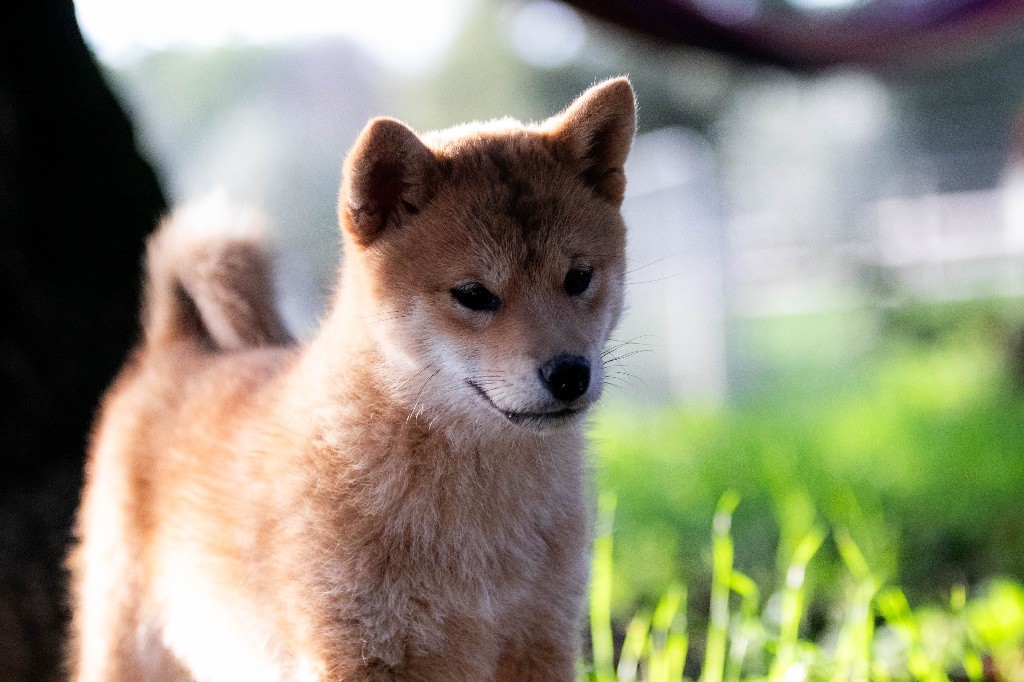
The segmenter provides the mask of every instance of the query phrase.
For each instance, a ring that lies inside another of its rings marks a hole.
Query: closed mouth
[[[564,421],[582,412],[584,408],[564,408],[559,410],[543,412],[521,412],[505,410],[496,405],[484,389],[472,380],[466,380],[466,383],[492,407],[507,419],[514,424],[520,425],[532,422],[536,423]]]

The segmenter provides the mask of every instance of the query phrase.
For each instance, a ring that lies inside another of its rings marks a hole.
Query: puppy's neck
[[[374,456],[408,456],[420,460],[431,459],[445,465],[471,457],[484,462],[489,459],[496,463],[511,458],[511,463],[524,457],[544,457],[547,452],[579,451],[583,445],[582,425],[567,425],[541,434],[510,423],[484,405],[477,411],[459,411],[424,402],[419,394],[431,380],[430,372],[412,373],[399,381],[383,383],[377,378],[389,369],[388,359],[372,348],[358,362],[337,349],[329,334],[322,334],[311,347],[300,369],[306,400],[298,411],[328,449],[335,452],[367,453]],[[380,449],[381,443],[390,443],[393,447]]]

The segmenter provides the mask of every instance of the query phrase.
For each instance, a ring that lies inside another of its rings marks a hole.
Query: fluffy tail
[[[263,241],[264,220],[254,211],[232,208],[222,194],[216,194],[204,200],[177,210],[164,220],[147,244],[147,277],[144,294],[143,328],[147,345],[158,345],[190,338],[213,350],[231,351],[246,348],[287,343],[290,339],[275,305],[270,259]]]

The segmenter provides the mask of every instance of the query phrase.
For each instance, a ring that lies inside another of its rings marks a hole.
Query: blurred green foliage
[[[700,550],[717,500],[724,490],[737,489],[744,499],[735,524],[736,566],[762,585],[775,581],[780,559],[790,557],[801,541],[823,523],[843,529],[881,581],[900,580],[914,598],[934,596],[956,584],[973,585],[995,574],[1024,575],[1024,403],[1008,373],[1009,339],[1018,322],[993,304],[912,307],[875,316],[877,342],[872,349],[856,351],[862,320],[847,324],[848,335],[837,334],[831,346],[819,336],[816,353],[792,350],[807,345],[816,322],[832,330],[831,319],[779,319],[754,323],[763,348],[789,347],[784,361],[776,362],[763,391],[726,408],[640,406],[611,398],[596,418],[591,437],[596,454],[598,487],[618,495],[613,613],[652,607],[670,582],[705,575],[711,558]],[[841,588],[834,576],[842,571],[842,548],[830,541],[824,545],[816,590],[834,596]],[[696,580],[697,593],[706,595],[711,588]]]

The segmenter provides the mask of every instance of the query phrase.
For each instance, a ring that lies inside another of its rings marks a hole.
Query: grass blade
[[[890,626],[903,637],[907,644],[907,665],[912,675],[917,679],[927,682],[948,682],[948,676],[941,666],[930,658],[923,644],[920,622],[911,609],[904,593],[898,588],[888,588],[879,594],[876,600],[879,610]]]
[[[833,533],[841,558],[854,577],[854,587],[845,607],[846,614],[838,636],[833,665],[832,682],[868,682],[871,668],[871,645],[874,634],[874,610],[872,604],[880,582],[874,577],[862,552],[847,531],[840,529]]]
[[[733,571],[734,548],[731,533],[732,515],[739,502],[739,495],[734,491],[727,491],[720,499],[714,519],[712,558],[713,567],[710,616],[705,651],[704,665],[699,682],[723,682],[727,642],[729,615],[729,600]]]
[[[688,636],[685,630],[670,632],[666,645],[667,671],[667,680],[674,682],[679,682],[682,680],[688,649]]]
[[[682,661],[685,662],[686,646],[686,630],[685,619],[686,589],[678,584],[673,584],[666,592],[659,602],[652,618],[648,665],[648,682],[675,682],[681,678],[681,667],[679,677],[673,677],[673,656],[678,658],[680,654],[679,647],[682,642]],[[675,622],[682,606],[683,622],[680,627],[676,627]]]
[[[599,502],[598,531],[595,541],[591,568],[590,607],[591,642],[594,668],[594,679],[598,682],[615,682],[614,655],[614,644],[611,621],[611,605],[613,573],[613,540],[612,531],[616,500],[614,493],[606,493],[601,495]]]
[[[820,547],[825,537],[824,530],[816,528],[804,537],[797,546],[786,574],[786,584],[783,594],[781,611],[780,632],[776,659],[772,666],[769,679],[775,682],[792,678],[800,665],[799,658],[799,625],[806,606],[806,598],[804,587],[807,566]]]
[[[734,628],[734,632],[729,651],[729,657],[725,673],[725,682],[740,682],[743,665],[750,645],[760,628],[758,620],[759,598],[759,590],[754,581],[744,574],[733,571],[730,588],[741,597],[740,621]]]
[[[650,616],[638,614],[631,621],[627,629],[620,656],[617,672],[619,682],[633,682],[637,681],[639,663],[645,652],[649,650],[649,636],[651,624]]]

